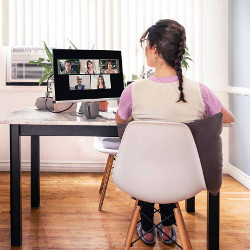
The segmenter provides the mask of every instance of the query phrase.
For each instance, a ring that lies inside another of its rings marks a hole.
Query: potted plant
[[[99,104],[99,109],[100,111],[104,111],[104,112],[108,111],[109,102],[107,101],[100,101]]]
[[[189,66],[188,60],[189,61],[195,62],[191,59],[189,52],[187,51],[189,51],[188,47],[186,47],[182,62],[182,67],[186,69],[184,70],[187,70]]]
[[[75,111],[77,106],[77,104],[72,105],[72,108],[69,109],[65,107],[65,104],[54,104],[53,100],[52,91],[52,85],[54,81],[53,62],[53,57],[52,53],[49,49],[45,42],[43,41],[45,50],[47,55],[47,59],[43,58],[40,58],[36,61],[29,61],[30,64],[38,65],[44,68],[45,70],[45,74],[39,81],[39,85],[40,85],[45,81],[47,81],[47,89],[44,97],[38,97],[35,104],[38,109],[48,109],[51,111],[55,110],[55,112],[63,112],[65,108],[69,112]],[[75,45],[68,39],[68,40],[75,49],[77,49]],[[71,47],[68,48],[71,49]]]
[[[38,109],[46,109],[46,105],[50,110],[53,110],[54,108],[52,94],[52,84],[54,75],[53,72],[53,56],[51,52],[47,46],[45,42],[43,42],[44,44],[44,48],[46,52],[47,56],[47,59],[43,58],[40,58],[36,61],[29,61],[29,64],[39,65],[45,69],[45,74],[39,81],[39,85],[40,85],[47,80],[47,87],[46,92],[44,97],[41,97],[37,98],[36,103],[37,104],[35,104]]]

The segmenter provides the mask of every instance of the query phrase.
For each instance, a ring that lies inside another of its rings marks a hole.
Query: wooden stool
[[[103,144],[103,140],[107,138],[105,137],[95,137],[94,140],[94,147],[97,151],[108,154],[108,156],[102,180],[99,190],[100,197],[98,211],[101,211],[105,196],[112,168],[115,157],[117,155],[118,151],[119,150],[113,149],[109,149],[104,147]]]

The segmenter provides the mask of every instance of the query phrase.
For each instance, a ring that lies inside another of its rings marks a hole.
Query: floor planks
[[[118,189],[114,184],[110,182],[104,203],[102,212],[98,212],[98,199],[99,195],[98,190],[102,175],[95,173],[41,173],[41,205],[39,209],[30,209],[30,173],[22,173],[23,220],[23,243],[22,247],[10,248],[10,236],[9,173],[5,172],[0,172],[0,249],[40,249],[122,249],[132,213],[134,202],[129,196]],[[220,249],[233,250],[250,249],[250,191],[230,177],[226,175],[223,178],[223,184],[221,192]],[[196,196],[196,214],[187,214],[184,209],[184,202],[180,203],[185,222],[189,233],[193,249],[206,249],[206,193],[205,191]],[[154,247],[147,247],[141,242],[136,243],[132,249],[179,249],[174,246],[170,247],[164,245],[158,238]],[[159,216],[156,216],[156,221],[159,221]],[[177,233],[177,241],[179,242],[178,231]]]

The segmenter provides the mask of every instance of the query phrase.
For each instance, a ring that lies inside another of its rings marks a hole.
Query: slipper
[[[162,238],[162,234],[163,234],[157,227],[157,230],[159,235],[164,244],[169,245],[173,244],[174,242],[172,241],[176,241],[176,232],[174,227],[172,225],[171,227],[172,232],[171,239],[169,240],[165,240]],[[159,224],[159,227],[162,231],[162,224]]]
[[[155,229],[153,229],[152,234],[153,232],[154,239],[152,241],[148,241],[144,239],[142,229],[141,223],[138,223],[137,226],[137,231],[138,235],[142,238],[141,239],[145,244],[149,245],[153,245],[155,242],[156,233],[155,235]]]

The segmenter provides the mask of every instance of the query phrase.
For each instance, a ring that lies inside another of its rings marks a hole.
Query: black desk
[[[114,137],[118,135],[116,125],[113,121],[107,121],[100,118],[93,120],[86,120],[85,118],[75,117],[70,115],[58,114],[53,114],[46,111],[39,111],[34,108],[28,108],[23,110],[12,113],[8,116],[1,119],[0,123],[9,124],[10,126],[10,175],[11,197],[11,242],[12,246],[20,246],[22,243],[22,207],[21,184],[21,157],[20,153],[21,147],[21,136],[31,136],[31,208],[38,208],[40,204],[40,155],[39,136],[105,136]],[[219,249],[219,205],[220,201],[219,194],[215,197],[208,193],[207,196],[207,249],[212,250]],[[195,212],[195,197],[186,201],[186,208],[188,212]]]

